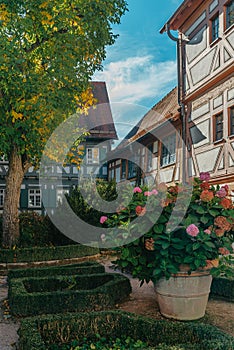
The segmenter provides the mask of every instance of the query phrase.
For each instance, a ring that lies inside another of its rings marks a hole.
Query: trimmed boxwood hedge
[[[15,269],[9,270],[8,275],[8,281],[13,278],[34,277],[40,277],[60,275],[74,275],[87,274],[102,273],[106,272],[104,266],[98,263],[89,261],[90,262],[88,262],[59,266],[43,267],[39,268]]]
[[[185,323],[161,320],[155,320],[122,311],[104,311],[99,312],[41,316],[22,320],[19,332],[19,346],[20,350],[47,350],[48,345],[55,344],[68,343],[76,339],[81,342],[84,337],[88,339],[94,339],[97,332],[101,336],[114,338],[128,336],[136,340],[140,339],[152,346],[162,343],[169,345],[175,345],[185,350],[234,350],[234,338],[215,327],[197,322],[183,322]]]
[[[60,260],[65,259],[82,257],[94,255],[99,254],[99,250],[100,249],[82,245],[69,245],[65,246],[61,246],[39,247],[26,248],[8,249],[0,249],[0,263],[26,262],[46,261],[53,260]]]
[[[227,278],[223,277],[214,277],[212,281],[210,297],[219,297],[226,300],[233,301],[234,301],[234,279]]]
[[[51,313],[86,311],[97,311],[115,307],[115,304],[128,296],[131,292],[131,287],[129,279],[122,275],[114,273],[103,273],[99,274],[83,275],[61,276],[40,278],[30,277],[9,280],[8,296],[10,309],[13,315],[24,316]]]

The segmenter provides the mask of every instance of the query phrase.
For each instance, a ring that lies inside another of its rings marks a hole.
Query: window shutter
[[[21,189],[20,200],[20,208],[23,209],[27,209],[28,207],[28,190],[26,189]]]

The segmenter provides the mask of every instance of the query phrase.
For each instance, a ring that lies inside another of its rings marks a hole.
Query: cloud
[[[171,89],[172,84],[176,85],[177,73],[177,66],[176,61],[155,62],[152,55],[143,55],[145,56],[126,57],[128,58],[114,62],[108,63],[102,72],[97,72],[94,77],[94,80],[104,81],[107,83],[109,95],[111,102],[136,103],[134,104],[141,103],[149,98],[155,98],[156,102],[157,97],[161,97],[163,93],[168,93],[167,87]]]

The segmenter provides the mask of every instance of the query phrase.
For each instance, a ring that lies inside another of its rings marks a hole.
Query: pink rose
[[[226,194],[226,190],[223,186],[221,189],[216,192],[216,196],[220,198],[224,198],[225,197],[227,193]]]
[[[154,189],[150,192],[154,195],[158,195],[158,191],[155,189]]]
[[[140,187],[136,187],[133,189],[133,193],[142,193],[142,189],[141,191]]]
[[[149,191],[145,191],[147,192],[144,192],[144,196],[151,196],[152,194],[153,193]]]
[[[207,229],[203,231],[205,232],[204,233],[208,234],[209,236],[211,234],[211,230]]]
[[[195,237],[199,234],[199,230],[197,226],[193,224],[192,224],[188,226],[186,230],[186,231],[188,234],[189,235],[193,237]]]
[[[209,181],[210,180],[210,176],[209,172],[201,172],[200,175],[200,180],[203,181]]]
[[[102,224],[108,219],[106,216],[101,216],[100,221],[101,225]]]
[[[146,208],[145,207],[141,207],[140,205],[138,206],[137,206],[135,210],[137,215],[139,216],[143,216],[146,212]]]
[[[229,186],[227,185],[225,185],[220,188],[225,190],[227,195],[228,195],[229,190]]]

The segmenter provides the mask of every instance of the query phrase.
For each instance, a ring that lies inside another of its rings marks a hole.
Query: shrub
[[[25,316],[49,313],[101,310],[114,307],[116,303],[127,297],[131,291],[131,286],[127,277],[117,274],[102,273],[102,274],[63,276],[39,278],[35,278],[31,277],[18,279],[11,279],[9,282],[8,296],[10,308],[13,315]]]
[[[196,322],[193,323],[189,322],[184,323],[163,321],[155,320],[125,312],[119,311],[105,311],[99,312],[42,316],[26,319],[22,321],[19,332],[20,338],[19,340],[20,350],[48,350],[48,345],[69,343],[74,340],[80,341],[84,338],[94,340],[97,333],[102,337],[110,338],[128,336],[135,340],[140,340],[148,343],[151,347],[162,343],[160,350],[179,350],[180,348],[188,350],[234,350],[234,338],[219,330],[215,327]]]
[[[209,173],[201,173],[200,178],[194,178],[192,193],[187,186],[169,186],[160,183],[157,190],[147,191],[136,186],[132,191],[133,200],[128,206],[107,217],[101,217],[100,221],[110,229],[105,236],[106,244],[111,242],[115,247],[120,246],[121,256],[115,263],[121,268],[131,270],[133,277],[137,277],[141,280],[157,282],[162,277],[169,279],[171,275],[175,274],[185,266],[188,272],[205,269],[211,269],[211,273],[214,273],[214,267],[218,270],[218,259],[220,255],[229,255],[232,251],[232,243],[234,239],[234,207],[230,198],[228,186],[215,187],[208,183]],[[160,214],[155,222],[155,213]]]
[[[102,200],[111,201],[117,198],[116,183],[113,181],[108,182],[103,180],[98,180],[95,183],[85,182],[82,183],[82,194],[78,186],[72,190],[70,194],[67,197],[68,202],[72,209],[82,220],[95,226],[100,226],[100,211],[93,208],[100,208],[99,201],[100,199],[96,196],[93,195],[93,190],[94,186],[97,186],[97,190]]]
[[[77,244],[75,245],[62,246],[38,247],[27,248],[5,249],[0,249],[1,263],[26,262],[46,261],[53,260],[61,260],[75,258],[80,258],[95,255],[99,253],[99,249],[81,245]]]
[[[19,269],[15,269],[9,270],[8,275],[8,281],[12,279],[12,278],[35,277],[40,277],[60,275],[78,275],[85,274],[102,273],[106,272],[104,266],[95,262],[83,262],[85,263],[71,264],[63,266],[56,266],[36,268]]]

